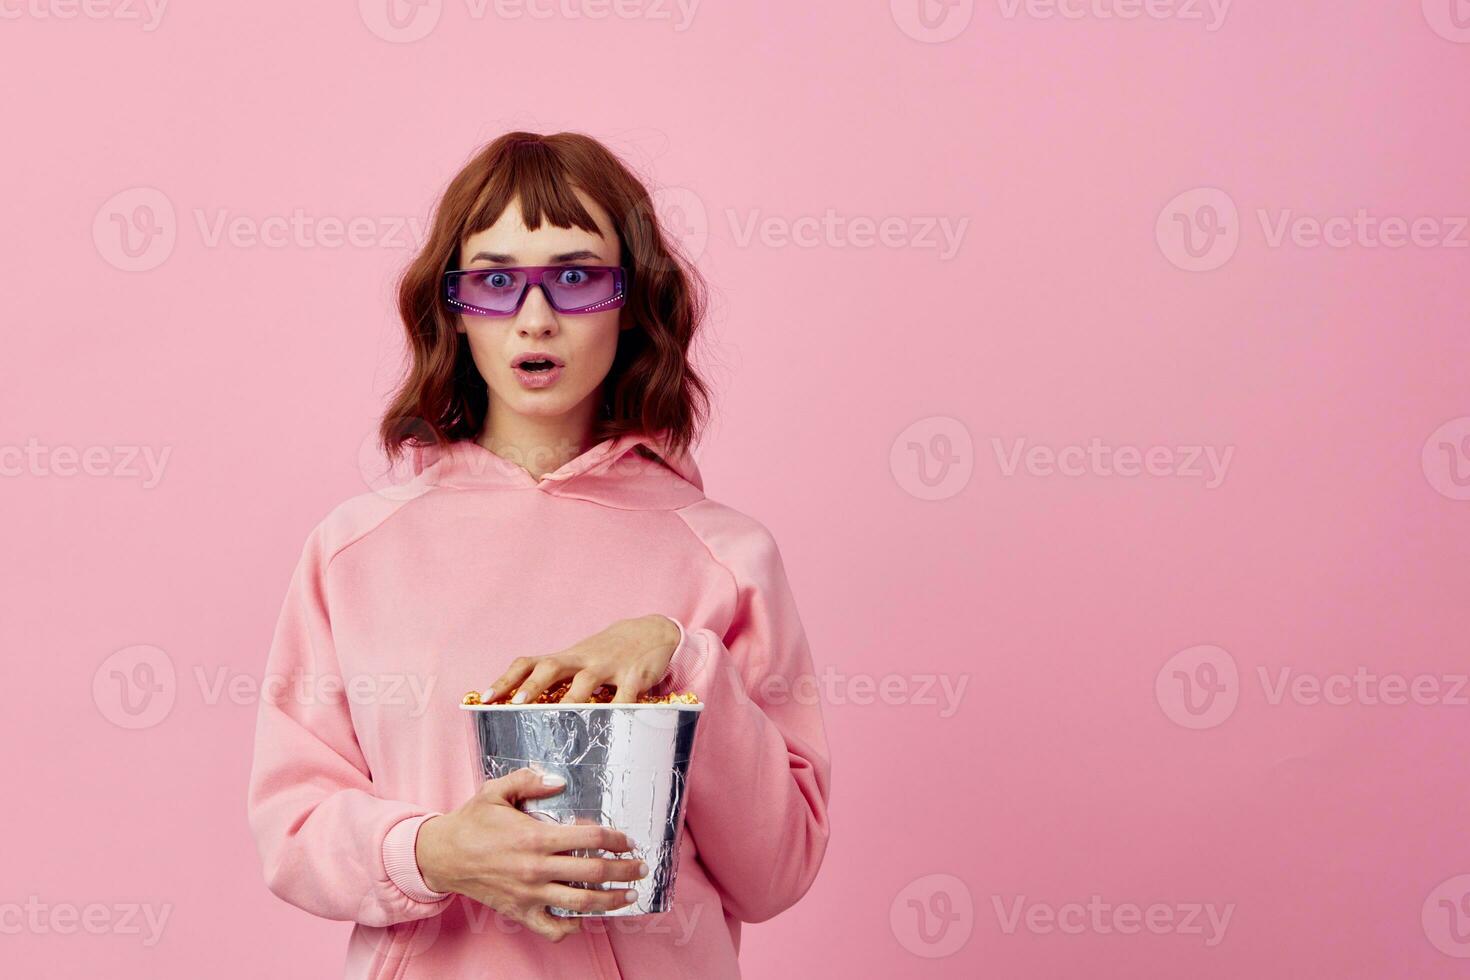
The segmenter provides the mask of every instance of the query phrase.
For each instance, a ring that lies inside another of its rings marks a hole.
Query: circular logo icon
[[[634,217],[648,220],[657,225],[670,249],[680,254],[691,263],[697,262],[707,247],[709,235],[708,215],[703,199],[693,190],[683,187],[661,187],[651,193],[646,207],[652,209],[652,214],[642,214],[646,206],[638,203]],[[632,247],[640,252],[634,257],[638,268],[648,271],[669,272],[676,268],[672,256],[666,258],[635,242]]]
[[[442,13],[442,0],[359,0],[358,6],[361,19],[370,31],[378,37],[391,43],[411,43],[426,37],[436,27]]]
[[[156,646],[138,645],[119,650],[105,659],[94,674],[92,689],[94,702],[105,719],[122,728],[135,730],[156,726],[169,715],[176,701],[177,683],[174,664],[166,652]]]
[[[1437,492],[1453,500],[1470,500],[1470,415],[1450,420],[1435,430],[1425,442],[1421,455],[1421,465],[1428,482]]]
[[[910,953],[923,958],[940,958],[954,954],[966,945],[973,931],[974,921],[973,899],[967,886],[961,879],[949,874],[930,874],[912,881],[895,896],[890,907],[890,925],[895,938]]]
[[[427,422],[415,419],[407,431],[413,442],[405,444],[399,456],[390,462],[382,451],[377,430],[368,433],[359,445],[357,460],[359,472],[365,484],[373,493],[390,500],[406,500],[416,495],[418,489],[415,484],[421,466],[426,464],[424,454],[437,452],[436,443],[437,436]]]
[[[1426,898],[1421,910],[1421,921],[1425,935],[1436,948],[1448,956],[1459,958],[1470,958],[1470,874],[1462,874],[1450,878],[1439,884]]]
[[[164,193],[154,188],[134,187],[117,193],[100,206],[94,217],[93,240],[99,255],[112,266],[127,272],[148,271],[162,264],[171,254],[176,243],[177,223],[173,205]]]
[[[1239,245],[1241,233],[1237,207],[1228,193],[1215,188],[1197,188],[1176,196],[1161,210],[1156,223],[1156,236],[1159,247],[1166,258],[1179,268],[1196,272],[1210,271],[1222,267],[1233,257]]]
[[[1158,704],[1170,720],[1186,728],[1204,729],[1218,726],[1230,717],[1238,703],[1240,687],[1237,666],[1232,656],[1221,647],[1210,645],[1199,645],[1178,652],[1163,665],[1156,678],[1155,693]]]
[[[935,416],[919,420],[906,428],[895,438],[890,450],[890,469],[898,485],[914,497],[925,500],[939,500],[954,496],[966,487],[973,473],[974,461],[973,443],[969,430],[960,420],[951,417]]]
[[[1470,43],[1470,0],[1422,0],[1422,6],[1425,18],[1433,30],[1442,37],[1455,43]]]
[[[965,30],[973,16],[974,0],[890,0],[890,12],[895,23],[904,34],[916,40],[926,43],[940,43],[953,39]]]
[[[365,944],[370,949],[370,960],[392,953],[399,957],[397,964],[399,969],[432,946],[439,939],[443,912],[424,918],[397,923],[386,927],[371,927],[359,924],[353,932],[351,942]],[[363,918],[371,911],[368,907],[376,902],[375,896],[369,895],[363,901]]]

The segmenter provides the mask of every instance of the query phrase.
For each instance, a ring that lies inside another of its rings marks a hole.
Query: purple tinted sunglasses
[[[531,285],[540,285],[552,309],[561,314],[580,314],[620,308],[624,304],[627,270],[616,266],[563,265],[531,267],[501,267],[447,271],[444,275],[444,296],[449,305],[467,315],[484,316],[513,316],[519,311]]]

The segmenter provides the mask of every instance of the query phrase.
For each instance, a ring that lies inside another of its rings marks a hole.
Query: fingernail
[[[527,698],[525,691],[518,691],[512,699],[512,703],[519,704],[525,702]]]
[[[640,862],[638,869],[640,877],[647,875],[649,870],[647,863]]]
[[[625,897],[627,901],[632,902],[637,900],[637,892],[634,890],[627,890],[625,893]]]
[[[563,776],[552,773],[543,773],[541,777],[543,785],[550,787],[560,787],[565,786],[567,781]]]

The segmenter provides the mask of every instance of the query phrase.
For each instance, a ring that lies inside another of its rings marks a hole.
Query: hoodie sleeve
[[[735,578],[735,615],[723,634],[706,627],[690,628],[675,618],[682,634],[659,692],[693,690],[705,705],[697,732],[685,824],[696,842],[699,859],[729,912],[745,923],[771,919],[798,901],[814,881],[828,844],[829,757],[819,702],[801,692],[814,690],[813,662],[776,543],[764,526],[753,525],[734,537],[724,533],[715,559]]]
[[[289,586],[269,654],[259,707],[248,795],[248,815],[270,891],[286,901],[319,916],[381,927],[442,912],[450,896],[425,902],[435,892],[404,887],[418,878],[412,850],[420,820],[434,813],[429,808],[378,797],[355,733],[345,697],[299,696],[298,691],[344,691],[326,600],[326,567],[331,556],[321,524],[308,539]]]

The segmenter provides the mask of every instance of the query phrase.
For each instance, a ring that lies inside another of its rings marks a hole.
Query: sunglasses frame
[[[630,270],[620,266],[569,265],[561,265],[526,267],[500,266],[446,271],[443,276],[443,296],[449,306],[466,315],[496,317],[514,316],[519,313],[532,286],[542,286],[542,292],[551,308],[561,315],[578,315],[622,308],[627,297],[627,286],[631,277]],[[549,272],[560,272],[569,269],[609,272],[614,276],[614,295],[583,308],[575,309],[561,309],[548,289],[542,285],[543,277]],[[457,295],[458,280],[465,275],[478,274],[490,274],[497,272],[521,272],[527,276],[514,308],[508,311],[493,311],[461,301]]]

